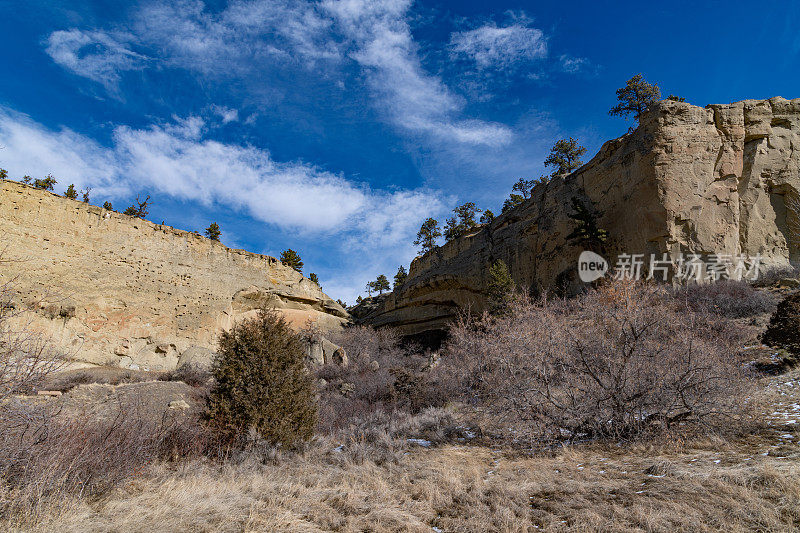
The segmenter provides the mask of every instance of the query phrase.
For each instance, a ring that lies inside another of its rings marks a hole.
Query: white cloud
[[[523,21],[499,27],[494,24],[487,24],[475,29],[451,34],[450,49],[453,55],[463,55],[471,58],[479,69],[506,69],[516,64],[529,62],[547,57],[547,41],[542,31],[528,26]]]
[[[237,109],[234,109],[223,106],[212,105],[212,111],[219,116],[223,124],[227,124],[231,122],[236,122],[239,118]]]
[[[367,186],[301,162],[277,162],[263,149],[226,144],[203,138],[205,123],[196,117],[141,129],[119,126],[114,130],[112,147],[105,147],[86,137],[67,129],[52,131],[25,116],[0,107],[0,145],[5,147],[0,153],[0,164],[13,178],[25,174],[44,175],[51,172],[64,184],[74,183],[79,187],[92,186],[96,194],[114,198],[128,196],[143,189],[185,200],[246,210],[253,218],[287,229],[323,234],[342,234],[352,241],[390,246],[409,238],[427,214],[442,209],[444,202],[436,191],[422,190],[389,192],[372,190]]]
[[[56,63],[78,75],[91,79],[104,85],[110,92],[115,93],[120,76],[120,72],[143,68],[146,58],[130,49],[127,44],[132,38],[129,34],[121,33],[114,35],[101,31],[83,31],[76,28],[65,31],[55,31],[47,38],[45,51]]]
[[[585,71],[591,67],[591,64],[587,58],[577,58],[563,54],[559,56],[559,62],[562,70],[567,73],[574,74]]]
[[[502,145],[508,143],[512,136],[510,129],[501,124],[474,119],[468,120],[455,118],[464,106],[463,101],[451,92],[439,78],[426,73],[422,67],[406,16],[410,4],[409,0],[326,0],[322,5],[335,18],[339,27],[355,46],[349,56],[366,70],[371,87],[382,107],[395,124],[412,132],[428,134],[443,140],[476,145]]]
[[[439,77],[428,74],[422,67],[406,18],[411,2],[407,0],[325,0],[319,4],[295,0],[234,0],[222,12],[210,13],[201,0],[182,0],[171,3],[147,4],[138,11],[129,27],[117,32],[71,30],[55,32],[49,38],[48,52],[56,62],[78,74],[113,88],[119,81],[121,72],[142,67],[144,56],[132,50],[147,50],[162,64],[192,71],[208,76],[263,76],[266,69],[285,63],[316,69],[320,60],[334,66],[347,56],[364,70],[377,105],[394,125],[413,134],[426,134],[436,139],[463,144],[496,146],[508,143],[512,136],[511,129],[499,123],[459,117],[465,105],[463,99],[451,92]]]

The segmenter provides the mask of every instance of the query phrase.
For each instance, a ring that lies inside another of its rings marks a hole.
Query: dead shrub
[[[166,372],[161,376],[161,381],[179,381],[187,384],[193,387],[202,387],[208,384],[212,377],[210,372],[197,364],[187,363],[174,370]]]
[[[38,332],[24,317],[24,311],[15,304],[13,297],[12,281],[0,285],[0,404],[11,395],[31,392],[51,374],[66,365],[65,355],[53,345],[50,339]],[[4,262],[0,256],[0,265]]]
[[[0,483],[10,497],[0,503],[0,518],[24,521],[42,514],[47,507],[57,507],[69,496],[95,496],[104,494],[124,480],[143,475],[156,461],[198,456],[205,444],[205,435],[197,420],[169,410],[165,411],[160,419],[143,409],[135,402],[119,403],[105,416],[85,414],[66,416],[50,405],[28,404],[12,399],[0,411]]]
[[[320,388],[320,416],[318,428],[322,433],[331,433],[349,426],[355,419],[362,419],[374,413],[379,416],[399,410],[407,410],[413,413],[432,405],[427,372],[421,372],[428,360],[417,345],[405,344],[395,330],[355,326],[331,335],[331,341],[344,348],[348,355],[349,365],[345,367],[334,365],[324,365],[315,369],[315,377],[325,380],[325,385]],[[342,385],[353,391],[342,395]]]
[[[676,308],[666,289],[652,285],[619,282],[608,284],[571,300],[516,301],[507,317],[466,319],[451,330],[451,338],[440,372],[449,373],[458,382],[464,401],[477,404],[491,416],[495,424],[518,439],[569,440],[596,438],[633,438],[689,420],[712,426],[724,424],[740,412],[749,381],[734,349],[740,340],[735,329],[714,315]]]
[[[679,301],[686,304],[689,308],[696,312],[708,312],[729,318],[745,318],[771,312],[776,304],[774,296],[769,292],[758,290],[746,282],[729,280],[725,280],[714,283],[702,284],[691,284],[674,290],[674,297]]]

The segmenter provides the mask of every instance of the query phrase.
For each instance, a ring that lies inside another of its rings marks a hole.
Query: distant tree
[[[365,287],[365,291],[368,293],[368,297],[372,298],[372,293],[376,291],[375,282],[376,281],[371,281],[367,283]]]
[[[78,193],[75,188],[74,184],[70,184],[67,188],[64,194],[65,197],[69,199],[76,200],[78,196]]]
[[[309,280],[313,282],[319,286],[320,284],[318,277],[315,273],[310,273],[309,276]]]
[[[391,288],[390,283],[386,276],[387,275],[382,274],[377,277],[374,288],[380,293],[381,295],[383,291],[389,291]]]
[[[490,311],[495,313],[504,310],[510,301],[514,288],[514,283],[507,266],[505,262],[501,260],[497,260],[489,269],[488,276],[487,290],[490,306]]]
[[[49,173],[45,178],[41,179],[35,179],[33,185],[35,188],[44,190],[53,191],[55,185],[58,181]]]
[[[446,223],[444,229],[444,236],[447,241],[453,240],[459,236],[462,232],[462,228],[455,217],[451,217],[446,220]]]
[[[541,175],[540,177],[534,180],[534,186],[537,185],[546,185],[550,180],[550,176],[545,175]]]
[[[405,282],[407,278],[407,271],[402,264],[398,269],[398,270],[394,277],[394,288],[395,290],[402,286]]]
[[[210,239],[216,241],[220,241],[221,231],[220,226],[216,222],[212,222],[204,231],[205,236]]]
[[[488,210],[485,210],[480,219],[480,223],[485,224],[489,224],[493,221],[495,217],[494,213],[490,210],[486,209]]]
[[[610,116],[623,116],[627,118],[632,115],[634,120],[638,122],[642,114],[648,110],[653,104],[659,100],[661,95],[659,87],[644,80],[642,74],[638,74],[627,81],[626,86],[616,91],[618,104],[609,111]]]
[[[90,198],[89,194],[91,190],[91,187],[87,187],[86,190],[82,191],[82,200],[83,202],[88,204],[90,202]]]
[[[32,177],[28,175],[26,175],[21,178],[22,183],[30,185],[32,181]]]
[[[526,180],[523,178],[521,178],[513,185],[512,190],[518,192],[522,195],[524,199],[530,198],[532,188],[536,185],[536,181],[532,180]]]
[[[348,308],[348,306],[346,302],[340,299],[337,299],[337,304],[338,302],[340,306],[346,309]]]
[[[678,102],[686,102],[686,99],[683,97],[681,97],[670,94],[666,99],[666,100]]]
[[[464,232],[470,231],[477,226],[476,215],[482,211],[472,202],[468,202],[457,207],[453,210],[458,218],[460,226],[462,227]]]
[[[442,234],[437,220],[429,217],[423,223],[413,244],[421,247],[421,252],[424,254],[432,250],[436,247],[436,239],[442,236]]]
[[[586,148],[579,145],[577,140],[570,137],[569,139],[562,139],[557,141],[554,145],[544,163],[546,167],[550,166],[555,168],[551,176],[555,176],[560,174],[571,173],[582,165],[580,157],[586,153]]]
[[[587,200],[586,203],[574,196],[571,201],[574,212],[568,216],[577,224],[572,232],[566,236],[567,240],[575,241],[594,251],[602,251],[608,239],[608,231],[599,227],[598,218],[603,214],[596,211],[591,201]]]
[[[111,202],[105,201],[103,205],[103,208],[110,211],[113,211],[113,207]]]
[[[356,303],[357,305],[363,302],[363,298],[359,295],[356,299]]]
[[[508,199],[504,203],[502,209],[502,214],[522,204],[525,200],[522,195],[512,193]]]
[[[292,268],[298,272],[302,272],[303,263],[298,253],[291,249],[287,249],[282,252],[280,258],[281,263]]]
[[[135,205],[129,206],[123,213],[123,214],[144,219],[149,212],[149,206],[150,196],[148,195],[144,201],[140,201],[138,194],[135,201]]]
[[[8,174],[7,170],[0,168],[0,180],[5,180],[8,178]]]
[[[457,217],[447,218],[444,235],[448,241],[458,237],[476,228],[477,226],[476,215],[482,211],[472,202],[468,202],[457,207],[453,211]]]

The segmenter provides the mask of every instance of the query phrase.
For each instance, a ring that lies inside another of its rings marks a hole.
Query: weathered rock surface
[[[485,309],[488,267],[498,259],[505,261],[516,284],[538,291],[553,288],[557,282],[577,283],[577,258],[582,250],[565,239],[573,229],[571,198],[589,198],[601,213],[599,225],[610,232],[613,250],[609,258],[613,261],[617,253],[685,253],[761,256],[766,265],[786,265],[800,259],[800,248],[787,237],[797,215],[786,208],[800,188],[800,101],[777,98],[761,101],[752,100],[703,108],[684,103],[664,101],[643,117],[637,130],[605,144],[592,160],[572,174],[535,187],[529,200],[473,233],[454,240],[413,261],[406,282],[400,290],[389,295],[382,307],[361,320],[376,326],[395,326],[408,335],[444,328],[461,308]]]
[[[0,181],[0,251],[5,262],[0,267],[0,285],[11,282],[14,306],[31,310],[23,319],[32,319],[34,326],[53,336],[78,362],[154,370],[171,370],[181,363],[193,361],[202,364],[210,360],[219,332],[230,327],[236,321],[253,315],[261,304],[277,309],[298,330],[311,322],[323,331],[340,328],[349,319],[346,311],[312,282],[274,258],[233,249],[195,234],[109,211],[10,181]]]

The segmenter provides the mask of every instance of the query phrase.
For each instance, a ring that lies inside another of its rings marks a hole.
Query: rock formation
[[[617,253],[664,254],[721,254],[762,256],[764,265],[785,265],[800,259],[800,247],[789,236],[791,227],[797,227],[797,214],[787,208],[800,189],[800,99],[775,98],[761,101],[751,100],[703,108],[680,102],[662,101],[643,117],[637,130],[606,143],[592,160],[572,174],[535,187],[527,201],[474,232],[451,241],[412,262],[405,284],[385,300],[383,306],[360,321],[377,326],[396,326],[407,335],[445,328],[460,308],[485,309],[488,267],[499,259],[505,261],[516,284],[537,291],[552,289],[559,283],[577,286],[577,258],[583,248],[566,239],[576,225],[570,217],[572,198],[590,199],[599,212],[598,222],[611,236],[607,257],[613,263]]]
[[[0,266],[0,285],[11,289],[13,306],[32,310],[23,317],[67,348],[74,359],[86,363],[165,371],[185,362],[208,363],[219,332],[239,320],[253,315],[261,304],[278,310],[297,330],[312,322],[322,331],[340,328],[350,318],[345,310],[312,282],[274,258],[230,248],[196,234],[110,211],[10,181],[0,181],[0,250],[4,262]]]

